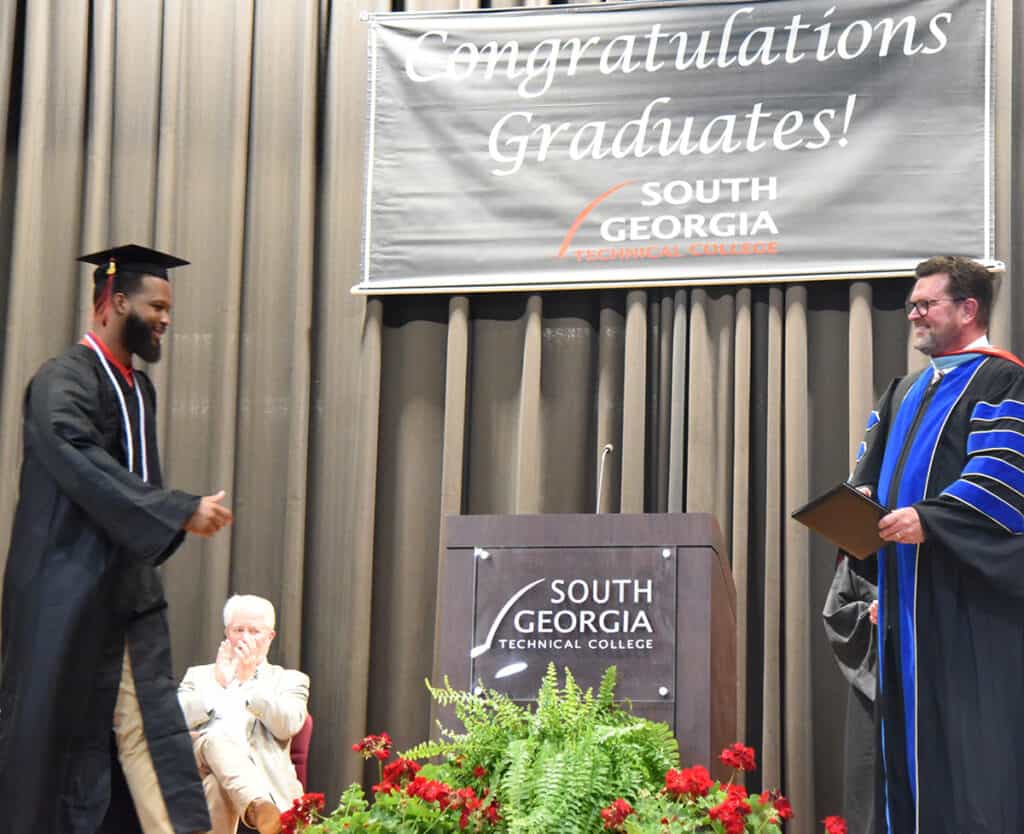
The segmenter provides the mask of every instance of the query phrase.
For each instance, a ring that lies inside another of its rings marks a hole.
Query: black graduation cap
[[[155,276],[168,280],[168,270],[189,264],[189,262],[178,257],[136,244],[128,244],[81,256],[76,260],[106,268],[113,264],[116,272],[128,272]],[[109,273],[105,270],[97,270],[96,278],[100,278]]]
[[[95,306],[98,311],[105,308],[113,293],[113,285],[118,273],[130,273],[153,276],[168,280],[168,270],[189,264],[184,259],[146,247],[134,244],[127,244],[81,256],[78,261],[96,265],[94,280],[98,287],[102,281],[106,282],[101,295]]]

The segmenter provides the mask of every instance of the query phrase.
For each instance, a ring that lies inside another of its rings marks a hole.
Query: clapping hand
[[[242,638],[235,643],[233,648],[236,664],[236,674],[239,679],[244,681],[253,675],[261,660],[257,648],[255,638],[246,633]]]
[[[237,656],[230,642],[225,639],[220,643],[216,659],[214,672],[216,680],[221,686],[226,688],[237,676],[237,671],[238,661]]]

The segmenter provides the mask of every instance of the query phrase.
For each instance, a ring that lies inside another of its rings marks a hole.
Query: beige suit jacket
[[[292,801],[303,793],[290,757],[291,737],[301,729],[306,719],[309,679],[304,673],[264,663],[246,686],[247,708],[252,717],[246,722],[250,758],[268,781],[274,802],[283,810],[291,807]],[[212,717],[212,707],[207,696],[220,687],[214,676],[214,663],[189,668],[179,687],[178,695],[189,729],[201,733],[207,729]]]

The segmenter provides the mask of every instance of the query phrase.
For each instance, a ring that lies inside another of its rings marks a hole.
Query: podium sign
[[[534,699],[549,663],[571,670],[580,687],[596,689],[607,666],[617,666],[617,698],[629,702],[634,713],[672,726],[684,761],[709,763],[715,771],[712,755],[735,740],[736,715],[735,592],[716,521],[705,514],[523,516],[447,516],[433,679],[438,682],[446,675],[454,687],[472,689],[480,686],[506,693],[518,702]],[[435,709],[435,716],[450,724],[451,714]]]
[[[663,700],[658,687],[669,689],[674,681],[676,620],[675,601],[676,552],[674,548],[586,548],[565,547],[554,549],[480,549],[474,559],[473,646],[470,651],[470,682],[503,691],[515,699],[529,699],[536,695],[549,660],[571,669],[581,687],[597,687],[607,666],[618,666],[617,696],[634,702]]]

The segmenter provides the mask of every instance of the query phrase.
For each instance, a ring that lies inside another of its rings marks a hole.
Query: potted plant
[[[677,744],[668,726],[638,717],[614,702],[616,668],[606,670],[597,693],[581,690],[567,669],[561,687],[553,663],[547,670],[534,708],[521,706],[496,690],[473,693],[453,689],[446,679],[442,688],[426,685],[437,703],[451,708],[463,727],[458,731],[442,728],[439,740],[424,742],[391,761],[391,741],[386,733],[368,736],[352,747],[364,757],[378,761],[379,782],[372,787],[372,804],[358,785],[348,787],[335,810],[325,816],[323,794],[307,794],[281,817],[285,834],[357,834],[379,832],[410,834],[445,834],[461,832],[508,834],[593,834],[612,830],[629,834],[754,834],[775,834],[793,811],[779,793],[767,792],[750,798],[739,784],[715,782],[701,765],[680,771]],[[734,744],[720,758],[737,772],[754,769],[753,750]],[[829,818],[828,834],[846,834],[839,818]]]

